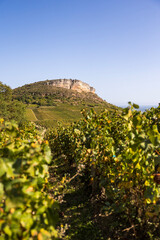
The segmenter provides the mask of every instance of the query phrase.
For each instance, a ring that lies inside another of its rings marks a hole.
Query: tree
[[[17,121],[18,122],[22,122],[20,121],[24,120],[25,106],[22,102],[15,100],[13,100],[12,93],[12,89],[8,86],[7,85],[0,82],[0,118],[4,118],[6,120],[11,120],[13,119]]]

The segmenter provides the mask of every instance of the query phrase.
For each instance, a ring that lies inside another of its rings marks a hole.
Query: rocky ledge
[[[90,92],[95,93],[95,89],[92,87],[91,87],[87,84],[79,80],[65,79],[57,79],[55,80],[49,80],[45,81],[45,85],[46,84],[50,86],[58,87],[74,90],[80,92]]]

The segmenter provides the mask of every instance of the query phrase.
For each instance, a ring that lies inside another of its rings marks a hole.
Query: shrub
[[[49,195],[46,190],[48,182],[48,165],[51,160],[51,156],[50,149],[46,141],[42,140],[32,125],[26,125],[21,128],[19,128],[17,124],[12,122],[5,122],[1,118],[0,129],[0,235],[0,239],[10,239],[14,240],[21,239],[48,239],[55,239],[57,236],[57,231],[55,230],[55,226],[57,219],[57,203]]]
[[[158,239],[160,226],[159,223],[159,214],[160,210],[159,199],[159,188],[154,179],[154,174],[160,170],[160,108],[150,110],[143,113],[134,109],[138,107],[137,105],[130,105],[130,107],[123,110],[123,112],[117,111],[113,112],[105,111],[98,115],[93,110],[88,113],[84,112],[84,119],[74,124],[67,128],[59,128],[56,133],[51,133],[48,137],[55,158],[63,159],[69,165],[75,165],[77,169],[84,177],[86,184],[92,185],[92,195],[100,198],[101,191],[105,192],[105,202],[103,203],[102,212],[113,217],[111,223],[107,225],[108,230],[115,234],[113,239],[122,239],[127,238],[136,239]]]

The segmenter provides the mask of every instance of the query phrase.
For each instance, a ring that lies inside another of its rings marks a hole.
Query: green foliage
[[[114,234],[114,239],[122,239],[130,237],[132,239],[159,239],[159,232],[160,228],[159,219],[160,208],[159,201],[159,188],[154,179],[154,175],[156,171],[160,171],[159,165],[160,161],[160,108],[149,110],[143,113],[134,109],[139,105],[131,105],[126,109],[120,114],[119,110],[114,112],[106,111],[100,114],[96,114],[93,109],[89,113],[83,112],[84,119],[74,124],[67,128],[60,127],[57,131],[48,135],[49,142],[55,159],[61,159],[65,162],[66,166],[76,166],[77,172],[84,176],[86,184],[92,186],[92,192],[93,196],[101,196],[101,192],[105,193],[105,201],[102,208],[102,213],[113,217],[113,219],[108,227],[108,233]]]
[[[14,98],[28,104],[36,104],[40,106],[56,106],[60,103],[69,103],[75,105],[82,103],[87,105],[102,104],[106,107],[115,108],[115,106],[104,101],[94,93],[86,93],[84,92],[80,93],[76,91],[68,89],[57,87],[47,85],[47,81],[40,81],[32,84],[28,84],[18,88],[14,89],[13,92]]]
[[[74,90],[58,87],[52,86],[47,84],[47,81],[42,81],[31,84],[28,84],[13,90],[13,99],[20,101],[28,105],[27,106],[26,119],[30,121],[38,121],[38,124],[47,128],[57,127],[57,122],[61,122],[65,126],[74,121],[80,120],[81,116],[81,110],[84,108],[88,109],[95,108],[97,112],[100,112],[106,108],[112,110],[118,109],[118,107],[108,103],[102,99],[94,93],[88,92],[90,93],[82,92],[80,93]]]
[[[82,117],[81,111],[84,107],[81,103],[76,105],[72,105],[69,103],[60,103],[56,106],[45,106],[29,105],[26,110],[26,119],[30,121],[33,121],[37,124],[42,126],[46,128],[54,128],[58,127],[58,122],[62,123],[63,126],[66,126],[72,123],[81,119]],[[96,111],[98,113],[104,110],[105,106],[102,104],[96,105],[95,103],[94,108]],[[89,105],[85,107],[88,109],[90,109]]]
[[[28,108],[26,110],[26,116],[27,120],[32,121],[33,122],[37,120],[37,119],[32,109]]]
[[[3,101],[1,100],[6,101],[11,100],[12,92],[11,88],[10,87],[6,85],[1,82],[0,83],[0,101]]]
[[[43,140],[37,133],[34,126],[28,125],[23,126],[23,128],[19,128],[17,124],[9,122],[5,122],[1,118],[0,129],[0,235],[0,239],[12,240],[23,239],[40,239],[45,240],[57,238],[57,231],[55,230],[55,226],[57,219],[57,204],[55,200],[49,196],[49,195],[46,191],[48,184],[48,165],[51,160],[51,153],[47,142]]]
[[[18,101],[12,99],[12,91],[10,87],[0,82],[0,117],[5,119],[6,120],[11,120],[13,119],[20,123],[20,122],[24,121],[25,105]]]

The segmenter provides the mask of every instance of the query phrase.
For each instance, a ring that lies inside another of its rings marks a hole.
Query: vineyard
[[[14,123],[1,121],[0,144],[0,239],[36,239],[40,240],[51,239],[85,239],[91,240],[102,239],[106,240],[129,239],[160,239],[160,221],[159,217],[160,209],[160,191],[159,187],[160,181],[160,108],[153,108],[144,112],[138,111],[138,105],[129,103],[129,107],[122,111],[118,110],[112,111],[106,110],[98,115],[93,109],[89,112],[82,110],[83,118],[67,127],[59,126],[56,130],[48,131],[44,139],[41,138],[39,132],[33,124],[25,124],[20,127]]]
[[[55,228],[56,221],[58,216],[57,211],[58,207],[56,201],[48,195],[46,190],[48,185],[48,165],[51,160],[51,154],[50,149],[46,141],[42,140],[32,125],[24,126],[23,128],[19,128],[15,123],[5,122],[1,118],[0,135],[0,239],[10,239],[14,240],[21,239],[54,239],[57,235]]]

